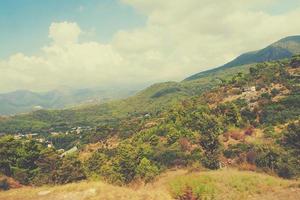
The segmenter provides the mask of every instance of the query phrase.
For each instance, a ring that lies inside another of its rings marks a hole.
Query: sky
[[[35,91],[46,91],[65,86],[75,88],[98,87],[143,87],[157,82],[170,81],[179,81],[195,73],[219,66],[231,60],[242,53],[262,48],[269,44],[287,36],[300,34],[300,0],[294,0],[184,0],[48,0],[0,0],[0,92],[6,92],[23,89]]]

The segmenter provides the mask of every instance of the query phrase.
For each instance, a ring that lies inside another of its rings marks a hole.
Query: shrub
[[[233,158],[238,156],[243,153],[249,152],[252,148],[253,150],[253,145],[251,145],[243,143],[239,143],[234,145],[229,145],[229,147],[223,152],[225,157],[228,158]]]
[[[10,188],[10,186],[6,178],[5,178],[1,180],[0,181],[0,191],[3,190],[9,190]]]
[[[61,165],[57,171],[56,173],[55,182],[56,183],[62,184],[69,183],[82,180],[86,178],[86,176],[82,167],[82,165],[75,155],[67,155],[63,160]]]
[[[252,136],[254,132],[254,128],[252,127],[247,128],[244,132],[244,134],[248,136]]]
[[[94,173],[100,175],[101,173],[101,169],[104,164],[108,162],[108,160],[107,156],[103,153],[99,152],[94,152],[91,157],[86,161],[85,165],[87,169],[87,173]]]
[[[300,122],[296,123],[292,123],[288,125],[287,131],[284,132],[283,136],[282,143],[286,148],[290,148],[291,150],[296,152],[296,155],[299,151],[300,153]]]
[[[136,171],[136,177],[141,179],[145,181],[146,183],[151,181],[159,174],[159,170],[158,167],[146,158],[143,158],[140,162],[135,171]]]
[[[268,138],[274,138],[276,135],[275,131],[273,126],[269,126],[265,128],[263,132],[265,137]]]
[[[193,193],[193,191],[191,187],[187,186],[184,190],[182,194],[178,195],[179,196],[175,198],[178,200],[201,200],[201,198],[197,196]]]
[[[281,92],[277,89],[275,88],[271,90],[271,93],[272,97],[273,97],[279,94]]]
[[[230,137],[235,140],[240,141],[245,139],[245,135],[244,135],[237,131],[231,131],[230,133]]]
[[[204,167],[211,169],[216,169],[220,168],[220,163],[219,158],[220,158],[218,153],[210,153],[206,152],[205,154],[204,152],[203,159],[202,157],[201,161]]]

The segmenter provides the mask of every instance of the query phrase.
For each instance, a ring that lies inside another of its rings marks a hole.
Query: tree
[[[62,164],[61,165],[57,171],[55,179],[55,183],[64,184],[82,180],[86,178],[86,176],[82,167],[82,165],[80,161],[78,160],[76,155],[75,154],[73,155],[68,155],[62,160]]]
[[[101,175],[102,171],[102,168],[104,164],[108,162],[108,160],[107,156],[103,153],[99,152],[96,152],[87,160],[86,165],[88,172],[89,173],[94,173],[100,175]]]
[[[204,166],[211,169],[215,169],[219,168],[219,162],[220,150],[221,144],[218,138],[222,130],[219,122],[215,116],[204,113],[202,113],[198,119],[197,122],[197,126],[199,129],[201,135],[200,138],[200,146],[203,148],[204,152],[202,162]]]
[[[240,126],[242,120],[241,115],[238,108],[236,104],[229,102],[231,103],[227,103],[221,104],[217,107],[215,112],[223,117],[223,120],[226,125],[231,125]]]
[[[123,142],[125,143],[120,144],[118,148],[117,149],[117,153],[115,158],[117,162],[115,163],[118,165],[117,168],[121,174],[125,177],[125,182],[128,183],[133,180],[133,179],[135,175],[135,169],[139,161],[138,159],[138,155],[137,148],[127,142]]]
[[[17,165],[16,164],[16,163],[19,157],[17,153],[18,152],[17,148],[18,149],[22,147],[22,145],[21,141],[17,140],[16,140],[11,136],[6,136],[1,138],[0,139],[0,172],[8,176],[11,176],[12,174],[12,167]]]
[[[290,149],[295,152],[295,154],[299,156],[300,150],[300,122],[296,123],[293,123],[289,124],[286,132],[284,133],[282,143],[284,146],[285,147]]]
[[[151,161],[146,158],[143,158],[140,162],[135,171],[136,173],[136,177],[139,178],[140,178],[146,182],[146,183],[149,182],[154,179],[154,177],[158,175],[159,174],[159,170],[157,166],[155,164],[151,163]]]
[[[56,180],[55,179],[57,176],[57,171],[61,165],[62,160],[58,154],[55,150],[51,148],[47,148],[42,151],[39,157],[35,162],[38,168],[38,172],[36,177],[33,179],[34,184],[38,185],[47,184],[51,184],[55,183]]]

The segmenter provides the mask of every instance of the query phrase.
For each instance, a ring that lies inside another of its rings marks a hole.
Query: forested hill
[[[104,181],[120,185],[141,181],[147,183],[152,181],[161,173],[167,170],[180,167],[195,170],[214,170],[223,167],[263,172],[291,179],[300,177],[300,154],[299,150],[300,126],[299,118],[300,114],[300,56],[295,56],[290,59],[257,64],[246,73],[238,73],[223,80],[217,84],[213,88],[197,89],[197,82],[188,83],[193,85],[185,85],[181,83],[165,83],[170,89],[166,89],[164,84],[155,85],[129,99],[91,107],[86,107],[56,111],[39,111],[24,115],[0,119],[1,132],[15,134],[0,137],[0,173],[25,185],[64,184],[81,180],[99,178]],[[186,188],[181,188],[176,198],[185,193]],[[5,180],[0,183],[8,188],[10,184]]]
[[[199,169],[217,169],[223,166],[247,170],[268,172],[286,178],[296,178],[300,176],[299,149],[300,125],[299,121],[300,111],[300,56],[278,61],[262,63],[250,68],[248,73],[238,73],[229,78],[225,79],[213,88],[200,92],[190,90],[176,83],[165,83],[173,88],[166,90],[160,85],[155,85],[124,102],[120,101],[96,107],[86,107],[75,110],[49,111],[39,111],[31,114],[1,119],[1,132],[20,133],[36,133],[24,137],[21,135],[0,137],[0,172],[25,184],[41,185],[46,184],[63,184],[93,177],[98,177],[108,182],[118,184],[128,184],[138,180],[150,182],[158,175],[167,169],[178,167],[189,167]],[[180,90],[182,97],[174,95]],[[174,102],[165,108],[166,102]],[[132,109],[136,112],[126,113]],[[144,113],[148,109],[153,112]],[[149,105],[142,105],[140,101]],[[70,150],[63,154],[63,150]]]
[[[193,80],[213,75],[221,71],[223,71],[229,68],[242,68],[248,65],[275,60],[283,59],[286,58],[290,58],[294,55],[300,54],[300,36],[290,36],[285,38],[284,38],[260,50],[246,53],[241,55],[235,59],[228,63],[220,67],[214,68],[214,69],[198,73],[187,78],[186,80]]]

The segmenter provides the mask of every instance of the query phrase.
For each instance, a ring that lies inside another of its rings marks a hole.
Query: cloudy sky
[[[192,74],[224,64],[240,54],[248,51],[260,49],[273,42],[287,36],[300,34],[300,0],[294,0],[149,0],[11,0],[0,0],[0,92],[5,92],[21,89],[29,89],[35,91],[45,91],[64,86],[76,88],[93,87],[128,87],[145,86],[155,82],[170,81],[179,81]]]

